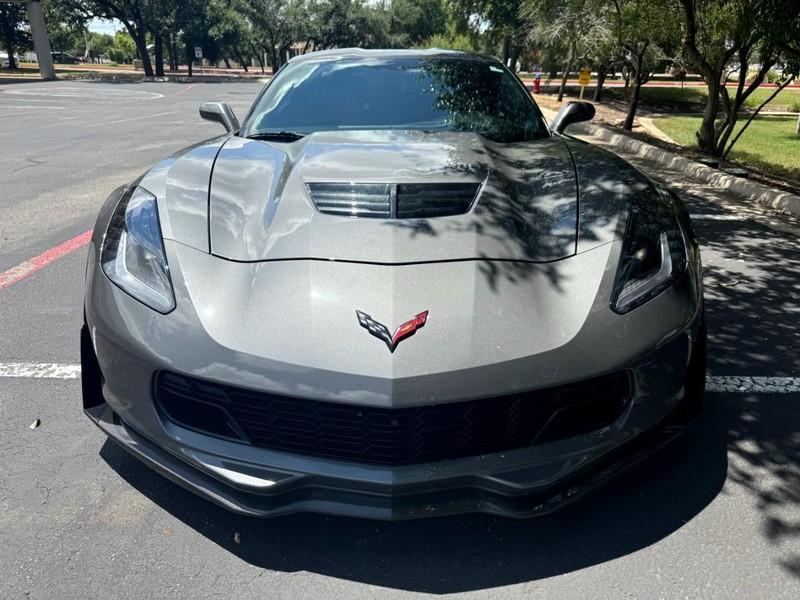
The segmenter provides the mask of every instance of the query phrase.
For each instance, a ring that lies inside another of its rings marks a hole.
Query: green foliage
[[[479,49],[474,42],[474,38],[466,34],[435,34],[422,42],[418,46],[424,48],[436,48],[458,50],[469,52],[474,52]]]
[[[392,37],[392,45],[402,47],[418,45],[432,36],[445,34],[447,24],[447,16],[445,7],[442,0],[393,0],[390,9],[390,33]]]
[[[0,3],[0,40],[3,52],[8,53],[12,61],[15,53],[27,50],[31,45],[30,37],[27,31],[21,27],[25,19],[25,10],[24,5],[16,4]],[[20,65],[13,65],[17,67]]]
[[[125,31],[117,31],[112,43],[108,50],[108,56],[113,62],[120,63],[131,63],[136,55],[136,45],[130,34]]]

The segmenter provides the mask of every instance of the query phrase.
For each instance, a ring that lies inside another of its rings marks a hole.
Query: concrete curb
[[[725,189],[746,199],[778,211],[800,217],[800,196],[769,187],[765,185],[725,173],[692,160],[661,149],[623,134],[617,133],[607,128],[586,123],[573,124],[568,130],[571,135],[578,135],[601,140],[644,158],[664,164],[670,167],[684,171],[690,177],[698,181],[718,188]]]

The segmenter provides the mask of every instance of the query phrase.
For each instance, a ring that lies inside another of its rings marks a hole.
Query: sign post
[[[591,76],[589,69],[584,68],[580,70],[579,80],[580,90],[580,100],[584,99],[583,98],[585,86],[589,85]]]
[[[203,56],[202,47],[200,46],[196,46],[195,45],[194,50],[195,59],[199,60],[200,71],[201,77],[202,75],[203,66],[202,61]]]

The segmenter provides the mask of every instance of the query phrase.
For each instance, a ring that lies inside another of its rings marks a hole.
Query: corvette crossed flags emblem
[[[366,329],[372,335],[385,342],[391,353],[393,353],[400,341],[412,335],[426,323],[428,314],[427,310],[418,314],[412,319],[400,325],[392,335],[386,326],[375,320],[369,315],[356,309],[356,312],[359,324]]]

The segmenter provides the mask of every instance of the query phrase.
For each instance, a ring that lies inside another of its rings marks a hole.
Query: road
[[[0,297],[0,598],[395,598],[449,593],[478,598],[587,598],[799,598],[800,589],[800,223],[756,210],[721,192],[693,184],[677,173],[643,162],[642,167],[673,185],[689,204],[704,254],[712,390],[704,416],[686,435],[600,492],[551,516],[527,521],[512,521],[477,515],[388,524],[306,514],[266,521],[241,518],[197,498],[146,469],[110,443],[82,414],[76,370],[39,367],[45,378],[21,376],[11,363],[76,365],[85,253],[80,236],[92,227],[97,209],[111,189],[134,178],[158,157],[218,133],[219,126],[199,120],[196,106],[207,99],[229,101],[241,117],[259,88],[258,83],[125,83],[35,82],[0,86],[0,278],[22,263],[25,277],[7,276]],[[59,246],[77,237],[76,250]]]

